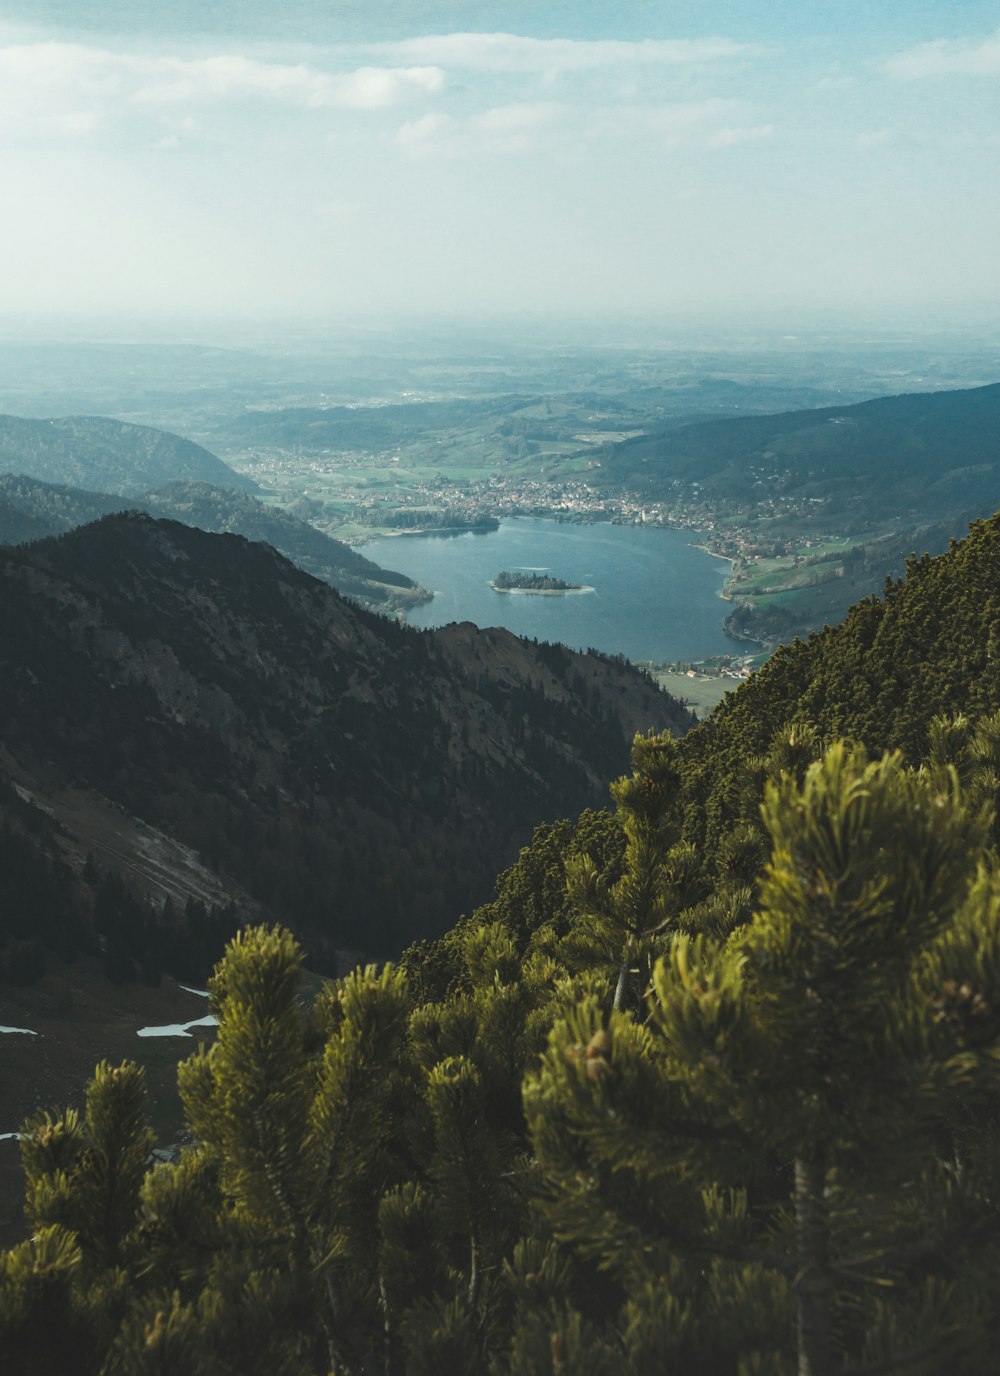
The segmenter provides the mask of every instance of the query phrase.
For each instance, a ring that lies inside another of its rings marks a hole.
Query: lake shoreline
[[[560,596],[589,593],[595,593],[596,587],[584,585],[565,588],[549,589],[537,588],[499,587],[491,581],[490,586],[494,592],[505,595]]]
[[[634,660],[673,662],[737,653],[745,648],[725,631],[718,597],[723,579],[716,555],[695,543],[690,528],[557,521],[545,516],[504,517],[497,532],[466,534],[445,541],[418,538],[374,540],[359,549],[366,557],[395,568],[435,592],[433,601],[407,615],[408,625],[424,630],[464,621],[483,627],[502,626],[515,635],[584,650],[590,647]],[[493,587],[496,567],[541,571],[559,568],[562,581],[580,585],[581,592],[568,596],[569,589],[536,589],[533,597],[500,598]]]

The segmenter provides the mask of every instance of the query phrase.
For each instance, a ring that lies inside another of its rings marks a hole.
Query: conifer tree
[[[404,979],[392,967],[359,969],[320,996],[310,1018],[298,1002],[301,953],[289,933],[278,928],[250,930],[233,940],[209,987],[220,1029],[214,1046],[181,1066],[180,1087],[189,1122],[205,1156],[218,1171],[222,1195],[249,1241],[273,1252],[301,1295],[308,1298],[315,1330],[324,1333],[329,1368],[344,1375],[372,1369],[374,1241],[379,1198],[400,1177],[395,1158],[400,1118],[392,1103],[401,1090],[399,1066],[408,1010]]]
[[[625,1370],[643,1371],[649,1346],[706,1370],[797,1370],[800,1376],[895,1369],[935,1370],[946,1341],[952,1370],[981,1371],[999,1259],[1000,1211],[997,1203],[1000,890],[984,858],[990,811],[974,798],[966,805],[953,765],[908,770],[897,755],[870,764],[861,749],[840,742],[798,780],[790,774],[768,785],[763,814],[772,849],[752,922],[723,941],[678,933],[657,965],[645,1023],[586,1002],[554,1030],[540,1072],[526,1083],[526,1102],[533,1143],[544,1175],[548,1223],[578,1261],[599,1265],[617,1288]]]
[[[27,1371],[45,1372],[66,1369],[69,1361],[85,1372],[100,1351],[103,1333],[112,1327],[126,1304],[129,1270],[134,1260],[132,1236],[146,1164],[154,1139],[145,1122],[146,1090],[143,1070],[131,1062],[114,1068],[102,1061],[88,1087],[84,1115],[71,1108],[58,1115],[41,1111],[23,1124],[21,1146],[26,1182],[26,1213],[32,1229],[32,1240],[6,1255],[0,1268],[0,1351]]]
[[[636,737],[633,746],[633,774],[612,783],[611,790],[626,843],[621,875],[611,882],[588,854],[567,861],[567,893],[578,919],[558,953],[574,969],[609,968],[613,983],[612,1007],[622,1009],[642,992],[635,987],[638,978],[650,972],[655,944],[688,901],[696,862],[691,847],[675,844],[679,828],[679,787],[674,742],[669,734]]]
[[[133,1226],[140,1189],[154,1138],[145,1122],[146,1094],[144,1071],[132,1062],[114,1068],[102,1061],[88,1087],[84,1118],[71,1109],[58,1116],[43,1112],[27,1120],[22,1133],[22,1156],[26,1179],[26,1211],[36,1229],[59,1224],[75,1233],[86,1258],[93,1266],[112,1266],[123,1262],[126,1237]]]
[[[786,727],[744,773],[717,851],[706,866],[681,837],[685,788],[677,747],[667,738],[639,738],[633,775],[614,786],[619,822],[596,827],[595,861],[568,863],[570,908],[552,885],[551,848],[518,864],[500,901],[449,936],[445,979],[418,979],[421,1004],[402,970],[368,966],[303,998],[300,948],[281,928],[245,930],[229,947],[210,984],[218,1040],[184,1065],[179,1081],[194,1145],[177,1164],[149,1169],[141,1071],[99,1066],[84,1114],[35,1115],[23,1142],[33,1240],[0,1257],[0,1354],[26,1375],[133,1376],[432,1376],[644,1376],[673,1369],[703,1376],[868,1376],[900,1370],[972,1376],[987,1368],[1000,1265],[1000,884],[995,876],[992,807],[1000,774],[1000,719],[934,721],[924,768],[840,742],[816,761],[816,734]],[[762,849],[771,859],[752,888]],[[750,800],[764,787],[758,822]]]

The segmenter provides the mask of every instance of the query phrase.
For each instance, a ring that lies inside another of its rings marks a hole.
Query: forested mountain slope
[[[873,750],[900,748],[914,763],[927,751],[932,717],[965,713],[974,718],[1000,708],[1000,515],[973,524],[969,535],[940,557],[909,560],[904,580],[887,582],[883,597],[865,599],[853,608],[842,623],[779,649],[763,668],[723,702],[679,747],[679,761],[685,778],[690,836],[710,836],[742,806],[735,801],[749,761],[767,751],[776,731],[789,722],[812,723],[824,737],[851,736]]]
[[[77,1364],[85,1376],[175,1372],[371,1376],[643,1376],[674,1371],[700,1376],[886,1376],[893,1371],[978,1376],[993,1369],[1000,1310],[1000,893],[995,820],[1000,782],[1000,715],[996,674],[1000,516],[940,558],[912,563],[906,582],[857,607],[844,625],[787,648],[693,732],[635,740],[632,771],[611,786],[616,811],[543,826],[501,879],[495,899],[439,941],[411,947],[400,964],[359,969],[303,999],[296,942],[279,928],[242,931],[210,984],[218,1037],[181,1066],[178,1083],[192,1145],[175,1162],[147,1173],[143,1075],[136,1065],[98,1066],[84,1113],[37,1114],[23,1128],[29,1240],[0,1257],[0,1355],[39,1376]],[[485,652],[511,690],[538,667],[530,646],[456,626],[446,637],[473,662]],[[113,598],[137,576],[135,549],[157,540],[170,561],[195,561],[194,535],[132,521],[129,540],[110,540],[123,570]],[[84,584],[52,583],[62,542],[18,576],[61,602],[68,625]],[[234,647],[233,597],[219,598],[201,550],[199,586],[214,603],[216,640]],[[259,615],[256,648],[283,700],[267,625],[272,603]],[[169,578],[158,576],[157,608],[169,623]],[[351,679],[377,717],[375,684]],[[99,538],[81,575],[101,573]],[[279,598],[309,599],[292,578]],[[540,660],[554,671],[564,652],[547,649]],[[320,687],[307,682],[303,706],[313,709]],[[147,706],[164,687],[147,678]]]
[[[257,485],[240,475],[203,447],[168,432],[102,417],[74,416],[43,420],[0,415],[0,472],[23,473],[50,483],[62,483],[93,491],[131,496],[168,482],[191,479],[253,492]]]
[[[67,790],[88,790],[197,851],[202,863],[306,934],[316,951],[351,946],[386,954],[417,935],[441,929],[469,904],[487,895],[495,874],[542,818],[574,811],[603,797],[605,779],[622,766],[634,731],[690,724],[688,714],[629,665],[466,626],[422,634],[360,610],[265,546],[128,513],[35,545],[3,551],[0,566],[0,717],[10,778],[67,821]]]
[[[911,764],[919,763],[931,748],[933,719],[966,716],[972,723],[1000,708],[1000,514],[972,525],[969,535],[937,558],[910,559],[904,580],[887,581],[882,597],[870,597],[853,606],[842,623],[780,647],[764,665],[670,750],[662,784],[672,797],[670,836],[695,850],[687,864],[687,899],[696,907],[727,873],[749,881],[761,857],[752,847],[744,853],[745,827],[757,828],[763,781],[770,769],[800,767],[826,743],[845,736],[873,751],[900,750]],[[536,838],[537,854],[526,851],[487,912],[508,922],[513,911],[535,911],[535,923],[547,920],[538,909],[538,894],[561,889],[563,852],[581,849],[569,832],[559,846],[547,831]],[[615,854],[616,826],[609,818],[598,842]],[[568,911],[564,894],[558,906],[562,919]],[[786,740],[775,754],[775,741]]]
[[[22,475],[0,475],[0,544],[17,544],[67,531],[111,513],[126,510],[142,510],[214,533],[232,533],[270,544],[303,569],[374,610],[395,610],[429,599],[430,594],[405,575],[380,567],[349,547],[281,508],[269,507],[250,494],[200,481],[180,481],[126,498],[47,483]]]
[[[702,422],[624,442],[610,450],[603,463],[604,477],[651,496],[669,493],[672,482],[697,483],[704,499],[751,506],[779,496],[801,502],[823,503],[822,516],[863,522],[897,514],[934,520],[953,512],[989,512],[1000,502],[1000,383],[984,387],[886,397],[847,406]]]

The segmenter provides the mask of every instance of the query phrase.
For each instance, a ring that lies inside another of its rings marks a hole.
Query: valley
[[[197,1043],[215,1043],[199,988],[231,938],[272,917],[293,928],[310,961],[309,999],[365,959],[402,959],[417,998],[445,1007],[463,984],[477,989],[476,941],[511,940],[522,968],[578,970],[566,885],[575,844],[617,875],[623,834],[607,807],[607,783],[625,769],[633,735],[669,730],[680,745],[671,777],[684,820],[668,881],[694,932],[733,921],[758,843],[731,826],[757,788],[745,761],[763,759],[789,713],[920,754],[931,701],[987,710],[995,696],[961,640],[946,650],[951,611],[932,642],[897,649],[872,706],[856,681],[838,678],[874,612],[871,597],[917,548],[939,549],[995,499],[997,387],[951,388],[816,409],[822,391],[706,382],[656,393],[387,398],[375,406],[273,407],[223,419],[210,407],[183,439],[122,420],[0,421],[0,447],[17,471],[0,479],[0,710],[6,723],[0,758],[0,1025],[37,1033],[3,1033],[9,1073],[0,1088],[0,1234],[16,1239],[22,1176],[14,1133],[34,1102],[80,1102],[81,1085],[99,1057],[135,1060],[147,1074],[154,1137],[167,1160],[192,1131],[177,1094],[177,1068]],[[791,396],[811,409],[768,413],[766,402]],[[845,625],[804,643],[794,637],[845,617]],[[981,564],[995,558],[993,531],[976,545]],[[864,474],[877,501],[854,497]],[[966,555],[966,579],[989,577]],[[498,568],[516,595],[497,597]],[[937,650],[963,668],[949,679]]]
[[[989,382],[1000,368],[1000,350],[991,338],[872,339],[861,336],[706,340],[697,351],[670,342],[573,348],[497,338],[458,354],[428,336],[418,342],[390,335],[365,347],[347,337],[337,346],[305,333],[280,355],[266,334],[220,348],[36,345],[13,356],[0,403],[37,416],[40,407],[106,408],[133,424],[174,427],[206,456],[203,483],[243,483],[287,526],[294,519],[344,546],[405,533],[490,529],[510,517],[542,517],[568,523],[658,525],[679,529],[733,562],[728,629],[736,638],[773,644],[840,619],[852,602],[879,589],[911,553],[938,552],[999,501]],[[53,435],[19,419],[4,461],[44,480],[113,493],[115,468],[54,467]],[[297,557],[290,530],[266,532],[263,516],[211,513],[205,499],[181,498],[206,529],[243,529]],[[348,578],[342,559],[336,585],[370,605],[407,612],[413,597]],[[877,498],[860,505],[843,497],[862,470],[873,476]],[[129,402],[115,395],[122,358],[130,358]],[[302,565],[326,578],[335,564],[313,552]],[[158,510],[185,518],[163,495]],[[970,451],[954,450],[948,428]]]

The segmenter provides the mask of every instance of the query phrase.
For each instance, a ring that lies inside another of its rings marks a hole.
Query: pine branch
[[[988,1218],[976,1224],[965,1222],[950,1229],[921,1239],[887,1248],[864,1257],[838,1262],[835,1267],[838,1271],[862,1276],[876,1270],[892,1270],[925,1260],[937,1254],[948,1252],[952,1246],[960,1244],[965,1247],[1000,1237],[1000,1219]]]
[[[948,1354],[948,1368],[954,1364],[955,1346],[958,1336],[955,1332],[946,1332],[934,1341],[921,1347],[872,1365],[858,1366],[840,1369],[836,1376],[888,1376],[892,1373],[920,1364],[946,1350]]]

